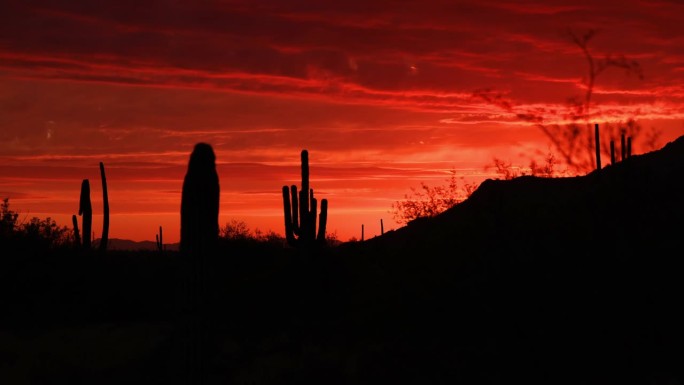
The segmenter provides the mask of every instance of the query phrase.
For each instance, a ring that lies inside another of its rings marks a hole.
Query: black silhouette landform
[[[366,241],[321,248],[306,254],[284,244],[218,241],[213,257],[205,260],[211,281],[199,319],[179,305],[187,289],[178,284],[188,276],[181,252],[127,252],[112,250],[105,254],[74,254],[63,251],[28,257],[3,251],[0,285],[3,307],[0,330],[0,381],[4,383],[33,383],[163,384],[186,383],[188,367],[201,370],[200,383],[215,384],[443,384],[683,384],[684,318],[681,311],[683,294],[684,136],[656,151],[633,156],[584,176],[568,178],[519,177],[512,180],[486,180],[470,198],[434,218],[424,219]],[[198,183],[208,192],[219,189],[206,147],[200,162],[207,178]],[[187,347],[201,348],[201,363],[187,363]],[[212,223],[206,230],[214,235],[214,201],[206,212]]]

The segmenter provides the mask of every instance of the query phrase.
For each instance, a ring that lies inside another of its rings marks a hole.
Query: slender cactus
[[[72,221],[74,229],[74,240],[75,246],[76,248],[80,248],[81,244],[81,240],[79,232],[78,222],[77,217],[76,215],[72,215]]]
[[[595,124],[595,143],[596,163],[596,169],[599,170],[601,169],[600,147],[599,134],[599,124]]]
[[[159,232],[160,233],[156,234],[156,245],[159,252],[162,253],[163,251],[163,237],[162,226],[159,226]]]
[[[364,226],[362,223],[361,230],[361,241],[363,242],[365,238],[364,237]]]
[[[99,251],[106,251],[108,244],[109,220],[109,207],[108,196],[107,183],[105,174],[105,170],[103,162],[99,162],[101,178],[103,197],[103,225],[102,234],[99,247]]]
[[[301,156],[301,190],[298,191],[296,185],[282,187],[282,191],[285,225],[285,233],[287,242],[290,246],[304,249],[308,249],[312,247],[316,244],[321,245],[325,245],[326,240],[325,236],[327,221],[328,199],[321,199],[320,217],[317,212],[318,208],[318,204],[317,200],[314,196],[314,191],[309,186],[309,174],[308,151],[302,149]],[[316,230],[316,224],[319,221],[318,232]]]
[[[321,201],[321,209],[319,217],[319,227],[316,239],[319,240],[323,240],[320,242],[325,242],[327,221],[328,202],[326,198]]]
[[[383,219],[380,219],[381,235],[384,235],[384,230]]]
[[[84,179],[82,182],[78,216],[82,216],[82,227],[83,241],[82,245],[84,249],[89,250],[91,247],[91,239],[92,217],[92,208],[90,196],[90,187],[88,179]]]
[[[625,140],[625,136],[624,131],[621,135],[621,161],[624,161],[626,157],[626,149]]]

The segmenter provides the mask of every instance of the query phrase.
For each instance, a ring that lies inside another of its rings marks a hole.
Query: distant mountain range
[[[157,249],[156,242],[152,241],[136,241],[124,239],[112,238],[108,240],[108,250],[128,250],[132,251],[145,250],[152,250],[152,251]],[[179,247],[179,243],[174,243],[172,244],[164,244],[165,250],[170,251],[178,251]],[[94,246],[99,245],[100,239],[98,239],[93,242]]]

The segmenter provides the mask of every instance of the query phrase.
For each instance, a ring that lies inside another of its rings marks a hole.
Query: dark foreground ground
[[[174,254],[123,252],[89,256],[53,255],[3,266],[1,287],[3,311],[0,333],[0,384],[157,384],[200,383],[221,384],[440,384],[444,383],[485,384],[533,383],[556,384],[681,384],[684,358],[684,318],[681,314],[683,288],[681,255],[653,254],[645,261],[635,255],[609,254],[597,261],[574,250],[537,256],[497,255],[483,261],[466,258],[456,249],[439,256],[396,256],[393,260],[366,250],[355,255],[339,250],[305,258],[287,250],[262,254],[268,250],[242,251],[208,262],[204,277],[206,286],[203,304],[191,301],[186,283],[190,269]]]

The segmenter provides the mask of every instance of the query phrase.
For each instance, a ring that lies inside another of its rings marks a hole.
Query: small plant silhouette
[[[17,223],[19,214],[9,209],[9,198],[4,198],[0,207],[0,239],[6,240],[10,238],[13,234],[18,225]]]
[[[301,150],[301,191],[298,192],[296,185],[282,187],[285,223],[285,233],[288,244],[293,247],[297,247],[303,249],[309,249],[316,245],[326,245],[326,231],[328,203],[327,199],[322,199],[319,221],[318,233],[316,232],[317,210],[317,200],[314,196],[314,190],[309,188],[309,173],[308,150]]]

